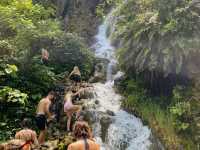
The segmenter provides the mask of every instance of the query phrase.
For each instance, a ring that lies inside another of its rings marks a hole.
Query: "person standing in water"
[[[64,112],[65,112],[68,119],[67,122],[67,129],[68,133],[70,131],[71,123],[72,116],[75,112],[76,114],[76,118],[78,119],[81,109],[81,106],[77,105],[74,105],[72,102],[72,97],[75,96],[72,92],[73,91],[68,91],[70,92],[67,92],[64,98]]]
[[[71,73],[70,72],[69,79],[71,80],[76,84],[74,85],[78,85],[81,81],[81,74],[79,69],[76,65]]]
[[[96,143],[95,142],[92,137],[92,133],[90,128],[87,122],[81,121],[77,121],[75,125],[74,126],[73,132],[75,137],[77,141],[73,143],[68,146],[68,150],[100,150],[100,145]]]
[[[25,143],[20,147],[24,150],[30,150],[32,145],[36,145],[34,146],[39,147],[39,143],[38,141],[36,132],[30,129],[30,124],[31,124],[29,120],[25,118],[22,122],[22,127],[23,129],[16,133],[15,138],[16,139],[25,141]]]
[[[49,109],[55,98],[55,92],[52,91],[48,93],[47,97],[43,98],[39,103],[37,107],[36,118],[36,123],[40,131],[39,138],[38,137],[39,144],[44,144],[45,140],[45,138],[47,130],[47,123],[53,119],[54,119],[55,115],[51,114]]]
[[[47,65],[49,60],[49,53],[46,49],[42,49],[42,55],[41,60],[43,64]]]

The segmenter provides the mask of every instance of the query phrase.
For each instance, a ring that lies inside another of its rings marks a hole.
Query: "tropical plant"
[[[27,102],[27,98],[28,98],[27,94],[23,93],[22,94],[19,90],[13,89],[9,87],[4,87],[4,88],[0,90],[0,102],[1,104],[6,103],[14,103],[22,105],[25,105]]]
[[[153,93],[160,93],[169,94],[169,93],[177,83],[185,84],[191,70],[188,70],[187,65],[194,54],[199,56],[200,52],[199,49],[200,45],[199,36],[199,11],[193,7],[192,2],[187,0],[182,1],[174,0],[146,0],[142,1],[136,0],[130,0],[123,2],[119,5],[117,10],[113,12],[113,14],[117,20],[112,33],[112,36],[114,43],[120,43],[119,48],[119,59],[122,67],[125,71],[138,74],[143,77],[148,85],[149,89],[151,89]],[[120,38],[120,42],[116,42],[119,40]]]

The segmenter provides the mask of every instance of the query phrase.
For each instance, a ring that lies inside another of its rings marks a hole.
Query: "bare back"
[[[68,150],[85,150],[85,145],[83,140],[79,140],[81,141],[78,141],[69,145]],[[87,140],[87,141],[89,145],[89,150],[100,150],[100,145],[91,140]]]

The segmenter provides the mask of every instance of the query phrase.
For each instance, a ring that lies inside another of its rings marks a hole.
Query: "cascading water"
[[[107,67],[107,81],[105,84],[101,83],[94,83],[94,90],[96,94],[94,100],[99,102],[97,106],[93,111],[97,119],[103,112],[104,114],[109,111],[114,113],[111,117],[112,122],[109,125],[107,131],[103,134],[106,135],[104,139],[102,139],[102,135],[104,131],[102,131],[105,127],[101,125],[100,121],[96,121],[93,127],[96,140],[101,144],[101,149],[110,150],[148,150],[151,144],[150,139],[151,132],[150,129],[142,124],[141,120],[130,114],[120,108],[121,103],[120,102],[122,98],[119,94],[116,93],[113,87],[113,79],[114,77],[112,67],[116,66],[117,62],[115,58],[114,52],[115,48],[112,46],[110,41],[106,34],[108,27],[106,20],[102,25],[99,26],[99,31],[96,36],[97,42],[94,47],[96,51],[96,57],[101,58],[108,59],[109,63]],[[119,76],[121,72],[119,72],[114,76]]]

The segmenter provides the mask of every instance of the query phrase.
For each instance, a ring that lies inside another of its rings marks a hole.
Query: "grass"
[[[133,112],[141,118],[142,118],[143,122],[148,124],[155,136],[158,137],[163,144],[166,149],[171,150],[177,150],[183,148],[185,149],[183,150],[198,150],[197,146],[196,146],[190,138],[184,137],[179,134],[176,130],[174,123],[175,121],[176,123],[176,118],[169,112],[168,107],[167,105],[164,106],[157,103],[159,99],[159,101],[164,101],[161,97],[155,98],[151,97],[146,94],[145,94],[144,90],[139,87],[136,86],[138,85],[131,85],[133,86],[128,85],[129,89],[125,90],[124,96],[128,98],[124,100],[122,106],[126,109],[132,112]],[[132,91],[129,87],[133,88]],[[132,82],[131,84],[137,84]]]

